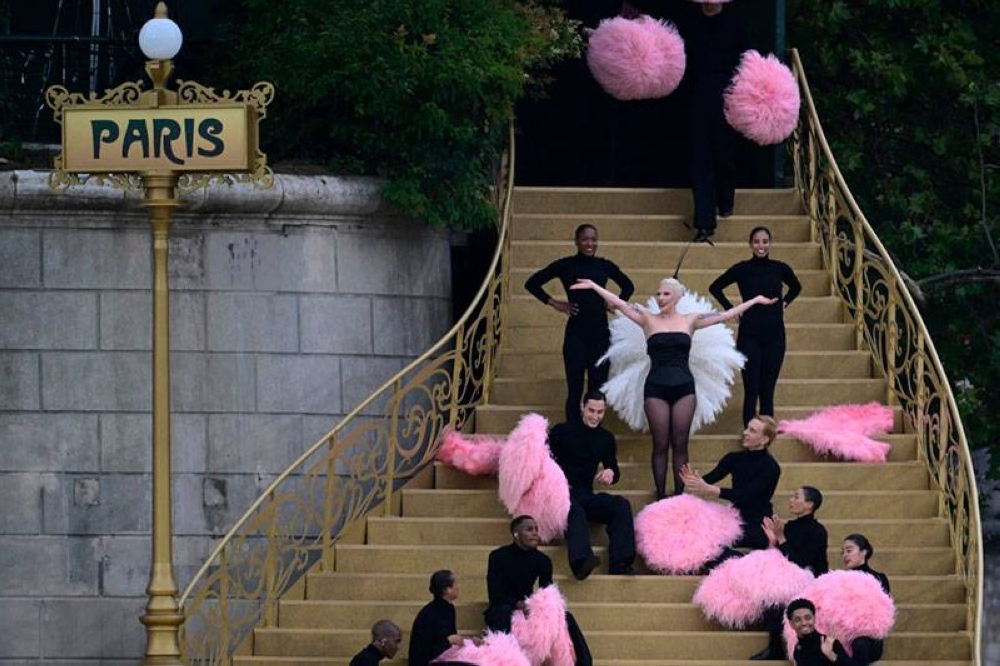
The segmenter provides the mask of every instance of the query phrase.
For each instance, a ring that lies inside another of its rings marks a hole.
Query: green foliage
[[[496,221],[487,196],[513,104],[545,68],[564,57],[579,54],[580,39],[574,25],[557,8],[512,0],[285,0],[279,7],[266,0],[229,0],[224,11],[229,15],[226,42],[233,60],[222,68],[234,85],[260,79],[273,81],[278,91],[266,124],[266,149],[274,159],[291,158],[323,162],[339,172],[380,176],[389,180],[382,194],[401,211],[432,223],[464,228],[484,227]]]
[[[998,279],[971,278],[971,269],[1000,270],[995,244],[1000,233],[1000,186],[996,172],[1000,161],[1000,55],[995,43],[1000,30],[1000,14],[991,0],[972,0],[960,3],[923,0],[789,0],[790,43],[799,47],[829,141],[847,180],[859,203],[902,269],[922,285],[926,299],[923,313],[952,382],[964,388],[956,392],[972,444],[992,447],[994,473],[1000,473],[1000,422],[994,417],[1000,409],[1000,319]]]

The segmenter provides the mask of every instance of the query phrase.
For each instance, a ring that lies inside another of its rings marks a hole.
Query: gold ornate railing
[[[235,524],[192,580],[180,599],[186,617],[181,631],[182,653],[191,664],[229,664],[236,648],[255,627],[275,625],[279,598],[317,562],[326,570],[333,570],[334,546],[342,533],[381,505],[387,515],[393,508],[393,493],[432,462],[442,428],[461,426],[477,405],[485,401],[495,372],[497,353],[505,327],[508,280],[510,203],[513,189],[514,139],[512,123],[508,129],[508,148],[500,165],[495,202],[498,214],[498,242],[490,268],[474,300],[459,321],[438,342],[372,394],[282,473]]]
[[[793,49],[789,56],[802,93],[803,105],[799,125],[790,143],[796,184],[812,223],[814,238],[822,244],[825,264],[829,271],[834,294],[841,295],[856,326],[857,343],[869,349],[891,387],[891,397],[904,410],[906,426],[916,434],[919,454],[941,492],[941,514],[949,519],[957,570],[966,587],[967,627],[972,639],[973,664],[980,665],[980,654],[983,551],[977,489],[970,452],[951,387],[923,320],[895,265],[851,194],[828,145],[816,111],[798,52]]]

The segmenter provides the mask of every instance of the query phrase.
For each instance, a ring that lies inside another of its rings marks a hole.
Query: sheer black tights
[[[653,443],[651,464],[657,499],[666,498],[666,475],[669,451],[673,452],[672,468],[675,494],[683,493],[683,483],[680,476],[681,467],[688,462],[688,440],[697,402],[696,394],[689,394],[670,404],[660,398],[645,398],[644,409],[651,433]]]

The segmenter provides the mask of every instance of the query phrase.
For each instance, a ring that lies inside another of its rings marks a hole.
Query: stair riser
[[[825,493],[822,514],[824,521],[839,520],[899,520],[932,519],[936,517],[938,509],[938,495],[932,491],[917,491],[898,494],[860,493],[843,491],[839,493]],[[453,518],[494,517],[504,517],[508,515],[493,490],[477,491],[411,491],[403,490],[403,515],[407,517],[449,517]],[[653,500],[653,493],[649,491],[620,491],[615,487],[607,492],[620,494],[629,500],[635,514]],[[944,533],[947,540],[947,529],[943,527]]]
[[[610,241],[600,243],[599,256],[609,259],[619,265],[627,274],[636,269],[658,269],[663,271],[661,279],[671,276],[688,243],[658,243],[640,244]],[[746,243],[692,244],[684,260],[688,266],[695,266],[701,269],[714,269],[720,274],[734,263],[748,259],[750,255]],[[512,241],[510,259],[512,268],[536,270],[562,257],[573,253],[573,247],[561,242],[523,241]],[[789,264],[793,270],[820,270],[823,266],[819,246],[805,243],[787,243],[775,247],[771,254],[772,258]],[[682,270],[681,282],[685,275]]]
[[[714,438],[701,438],[696,437],[690,441],[690,455],[694,457],[701,471],[708,471],[726,452],[737,449],[731,444],[727,444]],[[833,462],[815,453],[806,445],[798,441],[779,438],[771,447],[772,455],[782,464],[801,462]],[[617,437],[618,457],[620,462],[648,462],[651,451],[651,441],[649,435],[642,437]],[[916,460],[916,441],[912,435],[889,435],[875,438],[884,441],[889,441],[892,445],[888,457],[888,462],[911,462]]]
[[[684,189],[642,190],[638,189],[566,188],[527,188],[517,187],[513,197],[513,212],[518,213],[532,213],[581,214],[580,221],[600,221],[598,216],[602,214],[673,214],[690,217],[693,211],[692,190]],[[734,211],[741,215],[802,215],[800,195],[793,189],[780,190],[740,190],[736,191]],[[720,226],[726,224],[726,220],[720,220]]]
[[[578,215],[542,214],[515,214],[512,220],[511,232],[513,240],[565,241],[567,254],[576,252],[573,243],[575,230],[581,222],[587,221],[598,227],[599,241],[636,241],[659,242],[665,241],[686,242],[693,237],[694,232],[683,215],[651,215],[647,216],[625,215],[605,215],[584,220]],[[719,225],[713,237],[714,242],[737,242],[748,243],[750,231],[759,226],[766,226],[771,232],[775,247],[780,243],[810,242],[810,227],[806,216],[777,217],[768,215],[736,215]]]

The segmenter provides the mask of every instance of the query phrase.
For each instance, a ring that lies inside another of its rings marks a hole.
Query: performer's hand
[[[595,478],[596,481],[604,485],[611,485],[614,481],[614,474],[613,470],[609,469],[604,469],[596,475]]]
[[[834,649],[834,645],[835,639],[831,636],[827,635],[822,637],[821,642],[821,650],[830,662],[834,662],[838,659]]]
[[[523,601],[518,601],[515,605],[515,610],[521,610],[525,617],[528,617],[529,613],[528,607],[525,601],[521,600]]]
[[[755,303],[760,304],[768,305],[772,305],[778,302],[778,298],[769,298],[762,295],[758,295],[753,299]]]
[[[551,299],[548,304],[549,305],[559,312],[568,316],[572,316],[578,314],[578,305],[570,302],[555,299]]]
[[[464,642],[463,637],[458,634],[451,634],[447,639],[451,645],[456,646],[462,646]],[[474,637],[471,640],[474,642],[478,639]]]
[[[778,517],[772,517],[772,527],[775,537],[777,543],[780,544],[785,542],[785,530],[786,522]]]
[[[578,279],[574,284],[569,287],[572,290],[589,289],[593,289],[597,286],[592,280],[588,279]]]
[[[475,646],[481,646],[484,642],[484,638],[479,636],[475,636],[477,637],[472,637],[472,641]]]
[[[777,540],[774,527],[774,520],[770,517],[765,517],[762,522],[762,529],[768,539],[769,547],[775,547],[777,544]]]
[[[783,310],[787,310],[789,303],[787,302],[783,302]]]

